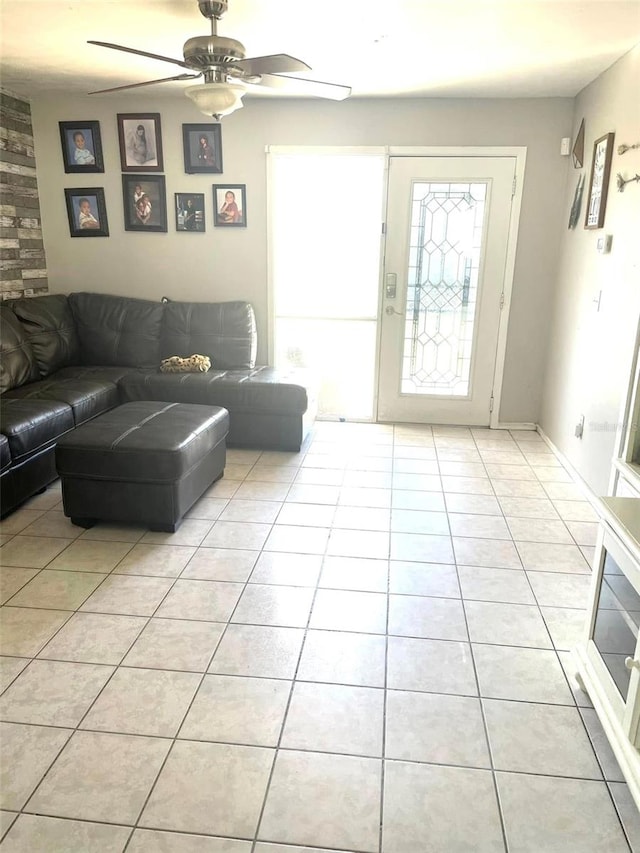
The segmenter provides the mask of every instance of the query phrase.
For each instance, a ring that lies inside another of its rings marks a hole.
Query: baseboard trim
[[[540,436],[562,463],[562,464],[571,475],[575,482],[584,494],[586,499],[592,504],[600,516],[600,499],[586,482],[581,475],[568,459],[556,446],[539,425],[537,425],[536,429]]]
[[[515,430],[536,431],[537,425],[534,423],[523,422],[519,423],[508,423],[498,422],[493,429],[508,430]]]

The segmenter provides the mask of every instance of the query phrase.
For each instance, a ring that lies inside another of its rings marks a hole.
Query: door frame
[[[353,154],[382,154],[385,158],[385,178],[381,214],[382,235],[378,289],[378,319],[376,339],[376,353],[374,401],[374,422],[377,422],[381,324],[384,293],[382,284],[386,258],[386,222],[389,164],[391,157],[508,157],[515,158],[515,186],[512,200],[502,292],[504,297],[499,321],[493,384],[493,408],[490,414],[490,428],[495,429],[533,427],[533,424],[509,424],[500,422],[499,414],[501,403],[511,303],[523,193],[527,151],[525,146],[350,146],[267,145],[265,151],[267,158],[267,209],[271,210],[272,176],[272,160],[269,154]],[[272,229],[271,218],[267,216],[267,257],[268,357],[271,364],[274,357],[274,301],[273,294]]]

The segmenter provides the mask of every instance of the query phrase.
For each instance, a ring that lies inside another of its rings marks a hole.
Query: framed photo
[[[584,173],[581,173],[578,180],[570,213],[568,228],[570,229],[574,229],[578,223],[580,215],[585,177]]]
[[[204,124],[182,124],[183,134],[184,163],[185,173],[222,173],[223,169],[222,165],[221,124]]]
[[[220,227],[246,227],[246,185],[213,185],[214,205],[215,210],[214,225]]]
[[[78,121],[76,122],[59,122],[63,160],[65,173],[103,173],[104,169],[99,121]]]
[[[167,217],[165,179],[164,175],[139,175],[123,174],[122,178],[125,231],[144,231],[167,232]]]
[[[82,188],[65,189],[65,197],[71,237],[108,237],[109,233],[104,193],[104,189],[100,187]]]
[[[176,230],[182,232],[197,232],[204,233],[205,227],[204,193],[175,193]]]
[[[144,171],[163,172],[163,160],[160,113],[135,113],[133,114],[117,114],[118,130],[120,148],[121,168],[123,172]]]
[[[595,229],[602,228],[604,223],[613,149],[614,133],[608,133],[596,140],[594,144],[593,157],[587,199],[587,207],[584,229]]]

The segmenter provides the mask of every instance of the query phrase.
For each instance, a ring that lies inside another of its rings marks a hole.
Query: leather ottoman
[[[89,528],[99,520],[141,524],[158,531],[175,532],[184,515],[214,481],[223,476],[226,457],[226,436],[230,427],[227,409],[212,406],[143,401],[127,403],[99,416],[61,437],[55,450],[56,468],[61,478],[64,511],[74,524]]]

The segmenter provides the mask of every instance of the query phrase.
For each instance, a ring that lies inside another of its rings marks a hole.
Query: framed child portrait
[[[121,171],[126,172],[147,171],[163,172],[163,158],[160,113],[155,113],[117,114],[118,129],[121,163]]]
[[[88,188],[65,188],[65,197],[71,237],[109,237],[109,232],[104,193],[104,189],[100,187]]]
[[[222,165],[221,124],[204,124],[182,124],[183,134],[184,166],[186,174],[213,173],[222,173],[223,169]]]
[[[215,210],[214,225],[218,227],[246,227],[246,185],[213,185],[214,205]]]
[[[175,193],[176,230],[180,232],[205,232],[205,224],[204,193]]]
[[[59,122],[64,169],[65,173],[100,173],[104,172],[100,127],[98,121]]]
[[[122,181],[125,230],[130,231],[153,232],[167,232],[167,217],[165,179],[164,175],[140,175],[122,174]]]

